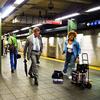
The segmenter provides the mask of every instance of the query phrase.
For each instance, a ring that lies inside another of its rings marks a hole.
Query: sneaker
[[[14,73],[14,69],[11,69],[11,73]]]
[[[37,61],[37,64],[40,64],[40,61]]]
[[[72,78],[72,76],[70,76],[67,78],[71,80]]]
[[[34,78],[34,76],[33,75],[29,73],[30,78]]]
[[[34,78],[35,80],[34,84],[38,86],[38,79],[36,77]]]
[[[66,76],[69,74],[63,72],[63,75]]]

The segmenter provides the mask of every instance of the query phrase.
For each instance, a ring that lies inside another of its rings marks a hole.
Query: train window
[[[49,40],[49,46],[54,46],[54,37],[50,37]]]
[[[97,48],[100,48],[100,32],[98,33],[97,42]]]
[[[47,38],[45,37],[42,38],[43,46],[47,46]]]
[[[59,37],[58,39],[57,37],[57,42],[60,49],[61,54],[63,51],[64,39],[63,37]]]

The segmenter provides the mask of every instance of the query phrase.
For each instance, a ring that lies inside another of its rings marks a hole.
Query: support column
[[[0,75],[1,73],[1,10],[0,12]]]

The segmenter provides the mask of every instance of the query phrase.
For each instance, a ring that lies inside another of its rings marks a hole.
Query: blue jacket
[[[77,58],[81,52],[81,49],[79,43],[75,40],[74,39],[72,46],[73,44],[73,51],[75,58]],[[64,44],[64,50],[63,50],[65,54],[67,52],[67,48],[68,40],[66,40]]]

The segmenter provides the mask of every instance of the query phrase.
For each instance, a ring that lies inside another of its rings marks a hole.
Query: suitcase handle
[[[82,63],[85,64],[87,63],[83,63],[86,62],[88,63],[86,64],[89,64],[88,55],[87,53],[82,53]],[[86,56],[86,58],[83,57]]]

